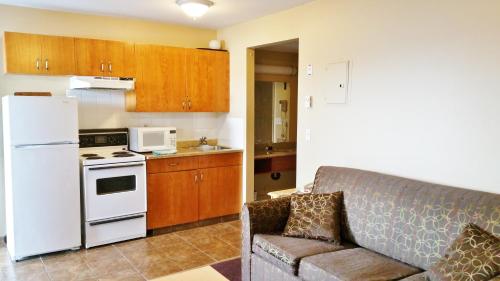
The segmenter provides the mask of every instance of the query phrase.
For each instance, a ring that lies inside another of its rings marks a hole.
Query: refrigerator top
[[[6,96],[2,98],[4,133],[4,143],[8,146],[33,145],[48,145],[56,143],[78,143],[78,123],[77,100],[73,98],[61,97],[44,97]]]

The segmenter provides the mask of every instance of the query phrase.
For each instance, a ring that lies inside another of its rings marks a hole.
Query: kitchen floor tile
[[[241,251],[240,221],[227,222],[180,231],[98,247],[76,251],[69,251],[36,257],[18,262],[11,261],[5,245],[0,243],[0,280],[57,281],[61,280],[76,281],[111,281],[115,280],[126,281],[143,281],[194,268],[204,266],[239,256]]]
[[[149,265],[145,267],[140,270],[141,274],[147,279],[152,279],[160,277],[182,271],[183,269],[174,262],[172,261],[165,261],[167,262],[154,263]]]

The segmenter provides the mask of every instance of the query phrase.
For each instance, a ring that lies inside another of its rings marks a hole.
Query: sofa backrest
[[[443,255],[445,250],[461,231],[467,223],[473,223],[500,237],[500,194],[495,194],[440,185],[367,171],[347,168],[325,166],[318,169],[314,182],[313,193],[328,193],[343,190],[344,198],[342,234],[344,239],[366,248],[426,270],[438,259]]]

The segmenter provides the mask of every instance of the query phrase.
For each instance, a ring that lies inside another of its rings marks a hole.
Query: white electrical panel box
[[[349,76],[349,61],[343,61],[339,62],[327,64],[325,68],[324,79],[323,91],[325,102],[331,104],[345,104],[347,101],[348,88]]]

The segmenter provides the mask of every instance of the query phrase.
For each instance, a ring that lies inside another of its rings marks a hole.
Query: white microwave
[[[149,152],[159,150],[176,150],[176,127],[134,127],[129,129],[129,137],[130,141],[129,145],[129,149],[136,152]]]

